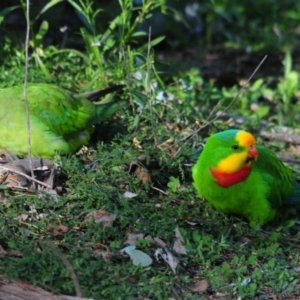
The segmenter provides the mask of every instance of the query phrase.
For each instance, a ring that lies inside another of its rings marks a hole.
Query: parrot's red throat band
[[[249,176],[251,169],[251,167],[245,167],[234,173],[228,173],[221,171],[217,169],[212,169],[210,170],[213,176],[216,180],[216,183],[220,186],[224,187],[228,187],[232,185],[236,184],[245,180]]]

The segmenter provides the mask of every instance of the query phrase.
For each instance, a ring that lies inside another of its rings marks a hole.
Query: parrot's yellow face
[[[232,143],[231,150],[232,154],[229,155],[225,158],[221,160],[218,164],[216,169],[221,172],[230,173],[234,173],[246,167],[249,168],[252,164],[253,160],[256,160],[258,156],[258,152],[255,146],[255,139],[253,135],[247,132],[243,131],[239,131],[236,135],[235,140],[236,143]]]
[[[216,178],[216,183],[224,187],[226,187],[240,182],[246,179],[250,173],[252,164],[254,160],[258,159],[258,152],[255,146],[255,139],[253,135],[247,132],[243,131],[237,131],[234,139],[230,143],[226,142],[222,147],[224,152],[225,157],[220,160],[215,167],[211,169],[211,174]]]

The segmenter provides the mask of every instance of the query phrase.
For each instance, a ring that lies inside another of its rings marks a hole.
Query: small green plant
[[[172,176],[171,175],[169,183],[167,184],[169,189],[172,193],[176,193],[178,190],[180,186],[180,181],[179,179]]]
[[[293,70],[292,55],[290,49],[285,51],[284,64],[284,75],[282,79],[278,82],[277,88],[279,95],[282,100],[282,104],[279,108],[279,124],[282,125],[283,123],[283,114],[291,113],[294,111],[292,102],[298,95],[300,91],[300,87],[299,72]]]

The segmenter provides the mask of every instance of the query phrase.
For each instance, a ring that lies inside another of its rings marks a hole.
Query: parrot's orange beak
[[[258,151],[256,147],[254,146],[250,146],[248,152],[248,159],[247,159],[248,161],[257,160],[258,156]]]

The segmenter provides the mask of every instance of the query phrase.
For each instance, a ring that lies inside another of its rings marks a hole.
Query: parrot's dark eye
[[[237,145],[233,145],[232,148],[234,150],[238,150],[239,148],[239,146]]]

